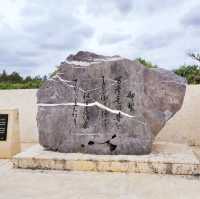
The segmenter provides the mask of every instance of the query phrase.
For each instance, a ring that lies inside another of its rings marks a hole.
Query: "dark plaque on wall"
[[[0,114],[0,141],[6,141],[7,137],[7,133],[8,121],[8,114]]]

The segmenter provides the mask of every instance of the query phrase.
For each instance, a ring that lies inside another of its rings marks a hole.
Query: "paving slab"
[[[26,151],[19,154],[14,157],[12,161],[14,168],[33,169],[63,170],[76,171],[86,171],[109,172],[123,172],[148,173],[167,174],[182,175],[200,175],[200,161],[192,148],[186,145],[181,144],[167,143],[164,142],[154,143],[152,153],[148,155],[97,155],[74,153],[61,153],[45,150],[41,145],[36,145],[32,147]]]
[[[11,169],[12,168],[12,164],[10,160],[8,159],[0,159],[0,175],[6,170]]]
[[[98,172],[79,171],[45,170],[15,169],[11,167],[9,160],[0,160],[0,199],[67,199],[65,198],[74,199],[151,199],[199,199],[200,180],[199,176],[168,175],[136,173]]]

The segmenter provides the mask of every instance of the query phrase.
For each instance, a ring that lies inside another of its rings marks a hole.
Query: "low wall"
[[[166,126],[162,130],[157,137],[157,140],[162,141],[166,141],[182,143],[187,143],[191,145],[200,145],[200,86],[196,85],[191,85],[187,87],[186,94],[182,108],[172,119],[168,121]],[[8,109],[9,108],[18,108],[19,110],[20,129],[21,135],[21,141],[24,143],[38,142],[38,133],[36,121],[36,114],[37,110],[36,99],[36,95],[37,89],[31,89],[25,90],[0,90],[0,108]]]
[[[19,114],[20,132],[20,137],[22,142],[29,143],[34,142],[38,142],[38,133],[36,121],[36,114],[37,110],[36,99],[36,94],[37,90],[35,89],[18,89],[16,90],[0,90],[0,108],[6,109],[15,108],[19,110]]]
[[[168,121],[166,126],[164,127],[157,137],[157,140],[168,141],[176,142],[181,143],[187,143],[190,145],[200,145],[200,86],[198,85],[190,85],[188,86],[187,87],[186,94],[185,96],[183,105],[180,111],[175,114],[175,116]]]

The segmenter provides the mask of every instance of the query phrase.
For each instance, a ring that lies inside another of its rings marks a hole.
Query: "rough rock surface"
[[[37,93],[38,105],[38,113],[37,118],[40,144],[50,150],[65,152],[77,152],[97,154],[147,154],[151,152],[152,143],[155,137],[164,126],[166,122],[180,109],[184,98],[186,87],[186,81],[172,72],[162,69],[147,69],[136,61],[132,61],[118,56],[108,57],[88,52],[79,51],[76,55],[70,55],[65,62],[60,65],[56,74],[50,79],[45,82]]]

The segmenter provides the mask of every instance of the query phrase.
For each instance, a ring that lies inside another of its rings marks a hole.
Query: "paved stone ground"
[[[53,171],[23,170],[13,169],[9,160],[0,160],[0,199],[112,199],[178,199],[200,199],[200,177],[196,176],[183,176],[161,175],[139,174],[111,173],[81,172]]]

